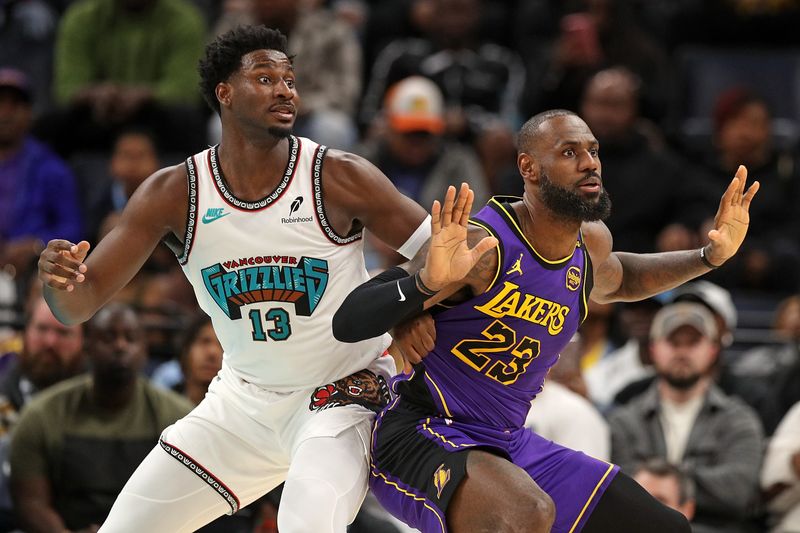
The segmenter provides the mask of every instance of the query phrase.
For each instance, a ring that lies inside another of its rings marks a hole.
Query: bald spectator
[[[87,326],[86,351],[92,364],[91,374],[72,378],[42,393],[25,409],[13,434],[10,453],[12,495],[21,527],[28,532],[94,530],[103,522],[115,498],[133,471],[150,451],[163,429],[191,411],[191,403],[172,392],[156,388],[139,374],[147,358],[143,328],[137,316],[129,307],[112,304],[100,310]]]
[[[599,140],[602,154],[604,184],[614,200],[614,209],[606,223],[615,236],[615,248],[641,252],[668,251],[696,247],[699,242],[696,232],[706,216],[708,199],[704,190],[695,186],[696,171],[666,148],[655,126],[640,116],[641,84],[639,77],[623,66],[600,71],[589,79],[580,103],[581,115]]]

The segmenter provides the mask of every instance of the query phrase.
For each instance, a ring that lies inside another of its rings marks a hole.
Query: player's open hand
[[[467,243],[468,222],[475,193],[463,182],[456,198],[456,187],[450,186],[447,191],[443,205],[438,200],[433,203],[431,214],[431,240],[424,268],[420,272],[420,279],[425,286],[434,291],[440,290],[449,284],[463,279],[486,252],[496,246],[497,240],[493,237],[485,237],[470,249]]]
[[[59,290],[73,291],[76,283],[82,283],[85,279],[87,268],[83,262],[91,245],[86,241],[75,244],[65,240],[55,239],[50,241],[40,255],[38,263],[39,278],[45,286]]]
[[[710,263],[717,266],[721,265],[736,253],[741,245],[746,235],[750,220],[749,213],[750,203],[761,185],[756,181],[745,191],[745,187],[747,176],[747,169],[741,164],[734,177],[721,199],[718,211],[714,220],[714,228],[707,233],[710,243],[707,247],[706,256]]]

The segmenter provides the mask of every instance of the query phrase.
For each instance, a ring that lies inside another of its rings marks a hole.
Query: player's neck
[[[271,193],[282,178],[289,158],[288,139],[270,136],[264,137],[248,137],[236,131],[224,131],[217,153],[218,161],[225,179],[234,196],[244,201],[256,201]]]
[[[521,223],[523,232],[528,240],[540,255],[549,260],[555,261],[570,255],[574,249],[581,225],[580,221],[567,221],[556,215],[535,199],[525,197],[522,204],[517,204],[516,211]]]

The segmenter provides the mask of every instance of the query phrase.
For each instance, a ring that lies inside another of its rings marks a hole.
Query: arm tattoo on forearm
[[[682,251],[647,254],[616,253],[622,266],[622,282],[617,295],[618,299],[629,301],[646,298],[678,286],[705,273],[709,270],[701,261],[697,250]]]

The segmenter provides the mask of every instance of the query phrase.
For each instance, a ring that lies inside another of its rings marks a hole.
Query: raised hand
[[[78,245],[65,240],[55,239],[50,241],[40,255],[38,263],[39,279],[48,287],[59,290],[72,291],[76,283],[82,283],[85,279],[87,268],[83,262],[91,245],[86,241],[81,241]]]
[[[434,201],[431,212],[431,228],[432,234],[425,265],[419,274],[422,282],[426,287],[434,291],[440,290],[449,284],[463,279],[486,252],[497,245],[497,239],[493,237],[485,237],[472,248],[467,245],[468,221],[472,206],[474,195],[466,183],[462,183],[457,198],[455,187],[449,186],[442,206],[438,200]]]
[[[734,177],[721,199],[719,207],[714,220],[714,228],[707,233],[711,244],[706,246],[706,257],[710,263],[717,266],[721,265],[737,252],[745,237],[749,226],[749,208],[752,200],[761,185],[756,181],[745,191],[745,186],[747,175],[747,170],[744,166],[740,165]]]

